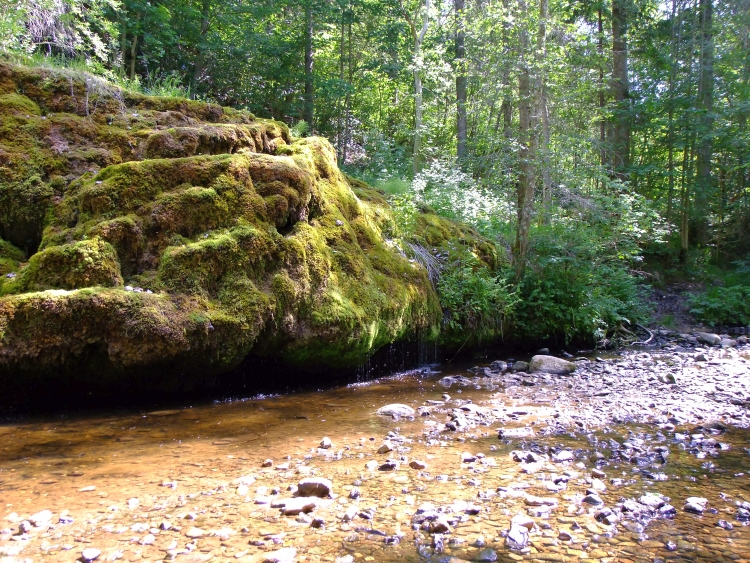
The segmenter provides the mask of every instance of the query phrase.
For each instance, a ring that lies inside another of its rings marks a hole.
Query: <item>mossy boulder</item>
[[[48,289],[72,289],[91,286],[112,287],[122,286],[123,282],[118,256],[112,245],[97,237],[58,246],[52,246],[33,255],[26,266],[17,278],[16,285],[7,287],[5,291],[14,292],[27,291],[38,291]]]
[[[334,150],[324,138],[293,140],[284,124],[256,119],[252,114],[186,100],[149,98],[90,84],[74,77],[0,64],[0,111],[11,117],[23,133],[14,137],[6,126],[0,126],[0,205],[0,236],[17,244],[2,255],[17,274],[0,289],[0,380],[47,381],[52,376],[111,388],[143,383],[154,389],[188,385],[236,367],[246,356],[273,357],[295,366],[355,367],[386,344],[411,339],[434,341],[440,334],[444,315],[424,264],[408,258],[389,237],[395,218],[383,194],[340,173]],[[468,247],[490,266],[498,261],[493,246],[468,227],[454,224],[424,209],[417,219],[416,240],[432,253],[457,243]],[[86,91],[101,98],[97,107],[81,107]],[[14,159],[23,166],[2,168],[2,158]],[[31,230],[38,240],[27,241]]]

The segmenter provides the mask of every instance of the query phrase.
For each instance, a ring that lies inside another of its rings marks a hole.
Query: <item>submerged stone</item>
[[[535,355],[529,363],[529,369],[531,373],[546,373],[562,375],[566,375],[575,371],[576,365],[572,362],[548,355]]]

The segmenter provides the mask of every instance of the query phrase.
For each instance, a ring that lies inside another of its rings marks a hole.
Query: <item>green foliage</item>
[[[605,196],[570,204],[567,213],[550,215],[548,223],[537,225],[532,229],[530,259],[519,287],[520,304],[517,310],[517,331],[530,338],[556,339],[563,341],[602,339],[619,326],[645,320],[646,310],[640,282],[629,270],[641,262],[641,245],[661,235],[658,218],[642,200],[622,194],[618,199]]]
[[[11,51],[30,54],[40,51],[72,58],[81,56],[97,60],[102,63],[107,62],[111,40],[116,34],[115,24],[109,17],[119,9],[119,2],[115,0],[1,0],[0,5],[0,48]]]
[[[393,177],[377,182],[375,186],[390,195],[396,195],[403,194],[410,191],[411,183],[399,177]]]
[[[188,89],[184,87],[182,78],[178,72],[174,71],[168,74],[160,75],[156,73],[149,73],[147,77],[147,81],[143,91],[146,95],[155,96],[185,98],[189,97]]]
[[[290,127],[290,134],[294,137],[299,138],[304,137],[310,132],[310,127],[308,123],[304,120],[300,120],[292,127]]]
[[[517,309],[516,328],[519,335],[534,338],[561,340],[565,342],[601,340],[616,326],[644,320],[645,311],[640,288],[636,280],[622,266],[608,265],[595,265],[585,260],[548,257],[537,261],[534,267],[528,270],[519,287],[520,304]]]
[[[407,239],[413,236],[416,230],[418,209],[415,199],[411,193],[402,193],[391,196],[389,199],[393,214],[393,222],[390,234],[396,238]]]
[[[690,307],[690,312],[700,321],[713,326],[719,325],[732,326],[750,326],[750,286],[737,285],[730,287],[713,287],[701,293],[691,294],[688,303]]]
[[[449,332],[469,334],[477,341],[502,335],[513,315],[518,302],[518,298],[504,276],[494,273],[469,252],[462,251],[454,255],[444,267],[438,283],[438,290],[440,301],[445,313],[445,322]]]

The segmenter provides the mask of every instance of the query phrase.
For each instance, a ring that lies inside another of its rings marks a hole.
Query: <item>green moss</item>
[[[0,235],[33,256],[22,269],[19,254],[1,258],[18,267],[18,277],[0,287],[0,347],[0,372],[38,374],[53,369],[85,370],[90,364],[110,373],[145,373],[150,369],[181,381],[229,369],[249,354],[277,356],[292,364],[349,367],[360,364],[382,346],[402,339],[437,339],[444,314],[424,266],[407,259],[396,244],[386,239],[395,219],[384,194],[340,173],[334,150],[326,140],[313,137],[293,141],[285,124],[257,119],[248,113],[178,98],[153,98],[119,91],[106,84],[88,84],[73,75],[10,68],[0,63],[0,92],[16,95],[0,110],[23,125],[0,125]],[[469,229],[423,211],[418,214],[415,241],[431,250],[464,245],[489,265],[498,261],[491,244]],[[17,115],[20,102],[37,105],[40,112]],[[155,293],[126,292],[116,288],[126,283]],[[40,248],[16,243],[28,239],[32,231]],[[85,107],[86,94],[96,105]]]
[[[14,246],[10,243],[0,238],[0,258],[10,260],[15,262],[19,262],[23,261],[25,257],[23,251]]]
[[[0,95],[0,112],[4,114],[10,111],[20,114],[30,116],[34,115],[35,116],[41,115],[41,110],[37,104],[27,97],[16,93],[10,93],[6,94]]]
[[[122,285],[123,281],[116,252],[110,244],[98,238],[94,238],[60,246],[50,247],[32,256],[26,268],[22,270],[18,277],[15,291],[37,291],[47,289],[74,289],[93,286],[113,287]]]

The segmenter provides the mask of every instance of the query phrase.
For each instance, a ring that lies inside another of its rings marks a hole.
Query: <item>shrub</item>
[[[408,239],[413,235],[416,229],[416,221],[418,208],[413,196],[409,192],[390,196],[389,202],[393,211],[394,221],[390,234],[393,238]]]
[[[469,333],[478,341],[489,337],[502,336],[504,330],[513,315],[518,299],[504,277],[492,272],[470,253],[465,251],[449,261],[441,274],[437,287],[441,304],[445,313],[445,323],[449,333]]]
[[[611,235],[605,236],[590,225],[577,225],[573,222],[559,220],[547,225],[536,226],[533,231],[530,253],[531,258],[519,287],[520,302],[517,310],[515,327],[521,337],[562,340],[566,342],[600,340],[619,327],[643,320],[646,315],[639,281],[628,272],[629,262],[610,250]]]
[[[709,324],[710,326],[723,325],[745,326],[750,325],[750,287],[738,285],[730,287],[713,287],[702,293],[691,294],[688,301],[690,311],[699,321]]]

